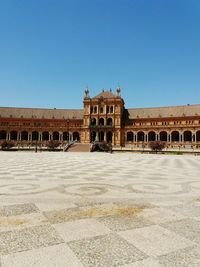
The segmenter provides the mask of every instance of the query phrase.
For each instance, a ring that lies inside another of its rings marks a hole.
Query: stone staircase
[[[69,147],[67,151],[68,152],[90,152],[90,144],[83,144],[79,143],[75,143]]]

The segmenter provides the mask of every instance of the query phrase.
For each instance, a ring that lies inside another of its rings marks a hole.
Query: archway
[[[92,118],[91,121],[91,125],[94,126],[96,125],[96,118]]]
[[[32,141],[38,141],[39,139],[39,133],[37,131],[33,131],[35,132],[32,132]]]
[[[112,126],[112,118],[108,118],[107,120],[107,124],[108,126]]]
[[[151,141],[155,141],[156,139],[156,133],[153,131],[152,131],[148,133],[148,140]]]
[[[166,131],[162,131],[161,133],[160,131],[160,141],[163,141],[167,142],[167,132]]]
[[[104,132],[102,131],[100,132],[99,133],[99,140],[100,142],[104,141]]]
[[[7,135],[6,131],[0,131],[0,140],[6,140],[6,135]]]
[[[99,120],[99,125],[102,126],[104,125],[104,120],[105,119],[101,118]]]
[[[196,134],[196,141],[199,142],[200,142],[200,131],[197,131]]]
[[[63,132],[63,141],[69,141],[69,132]]]
[[[44,141],[48,141],[49,139],[49,132],[46,131],[42,133],[42,140]]]
[[[27,141],[28,139],[28,132],[26,131],[22,131],[21,134],[21,140],[23,141]]]
[[[90,141],[93,142],[96,140],[96,132],[94,131],[91,132]]]
[[[10,135],[10,139],[13,140],[15,140],[16,142],[17,138],[17,131],[11,131]]]
[[[131,131],[127,132],[127,142],[133,142],[133,138],[134,138],[133,132],[129,132]]]
[[[179,142],[180,140],[180,136],[178,131],[173,131],[171,134],[171,141],[174,142]]]
[[[80,141],[80,134],[78,132],[74,132],[73,135],[73,141]]]
[[[184,142],[192,142],[192,132],[190,131],[185,131],[183,135],[184,137]]]
[[[59,132],[53,132],[53,140],[58,141],[59,139]]]
[[[137,141],[142,142],[144,141],[144,132],[141,131],[137,133]]]
[[[112,137],[113,135],[111,131],[110,130],[107,134],[107,143],[112,143]]]

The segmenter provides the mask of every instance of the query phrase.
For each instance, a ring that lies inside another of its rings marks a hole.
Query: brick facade
[[[64,144],[76,139],[82,143],[89,143],[95,140],[111,142],[115,146],[131,146],[137,148],[148,147],[150,141],[162,141],[166,142],[168,147],[177,147],[200,148],[200,105],[190,105],[169,107],[151,108],[126,109],[124,101],[120,94],[120,88],[117,88],[116,92],[108,91],[103,91],[98,95],[91,98],[86,87],[83,103],[83,109],[76,110],[68,109],[63,110],[59,109],[15,108],[0,108],[0,142],[6,140],[10,140],[14,142],[19,146],[31,146],[36,141],[44,146],[50,140],[57,140]]]

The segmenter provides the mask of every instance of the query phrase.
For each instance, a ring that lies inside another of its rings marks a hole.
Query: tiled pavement
[[[200,158],[192,156],[176,156],[154,155],[83,153],[72,154],[64,153],[6,153],[0,152],[0,267],[112,267],[116,266],[125,267],[136,267],[178,266],[200,267]]]

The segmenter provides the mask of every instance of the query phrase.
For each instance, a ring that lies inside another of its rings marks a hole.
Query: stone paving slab
[[[114,234],[109,234],[111,235],[100,236],[88,239],[83,240],[75,241],[68,243],[70,247],[75,253],[85,267],[91,267],[95,266],[100,267],[108,266],[112,267],[114,266],[118,266],[134,262],[148,257],[145,254],[130,244],[125,240]]]
[[[139,154],[73,153],[54,153],[0,152],[0,267],[44,267],[48,266],[67,267],[137,267],[182,266],[195,267],[200,266],[200,223],[200,157],[190,156],[146,155]]]

